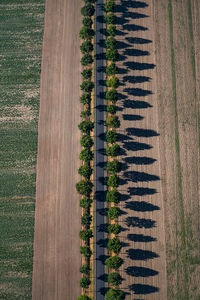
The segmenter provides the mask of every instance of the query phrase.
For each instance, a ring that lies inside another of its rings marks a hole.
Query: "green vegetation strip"
[[[32,0],[31,2],[19,0],[1,0],[0,7],[0,34],[1,38],[0,47],[1,74],[0,81],[0,152],[1,156],[0,167],[0,198],[1,218],[0,234],[1,238],[0,265],[0,274],[1,280],[0,299],[12,300],[15,299],[31,299],[32,266],[33,250],[34,213],[35,203],[35,170],[37,146],[37,125],[39,105],[40,68],[41,60],[41,47],[43,34],[44,16],[44,0]]]

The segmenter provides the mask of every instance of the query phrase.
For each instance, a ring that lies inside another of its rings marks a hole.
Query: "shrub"
[[[106,74],[109,76],[114,75],[118,73],[118,69],[116,65],[114,65],[116,64],[112,62],[111,64],[106,67]]]
[[[93,156],[93,154],[91,150],[86,148],[82,150],[81,151],[79,157],[80,160],[86,162],[90,162],[92,160]]]
[[[114,285],[112,286],[117,286],[121,284],[122,282],[122,278],[120,274],[116,272],[108,274],[108,283]]]
[[[94,34],[94,30],[88,27],[84,26],[80,29],[79,35],[81,39],[87,40],[91,40],[93,38]]]
[[[89,137],[91,136],[86,134],[84,135],[83,135],[80,141],[81,146],[84,147],[88,148],[92,147],[93,143],[93,141],[91,137]]]
[[[121,231],[121,226],[119,224],[115,223],[116,224],[110,224],[108,227],[108,232],[111,233],[115,234],[116,235],[120,233]]]
[[[109,176],[109,177],[107,181],[107,185],[111,187],[118,187],[119,185],[119,177],[116,175],[113,175]]]
[[[108,289],[110,290],[106,293],[105,298],[107,300],[124,300],[125,298],[125,294],[122,290],[116,289]]]
[[[121,194],[115,189],[114,189],[107,191],[106,195],[106,199],[108,202],[112,202],[116,204],[117,204],[119,203],[121,198]]]
[[[80,103],[82,103],[84,105],[88,105],[91,101],[91,95],[87,93],[88,94],[85,93],[81,95],[80,98]]]
[[[82,71],[81,74],[84,79],[91,79],[92,74],[92,70],[90,69],[86,69]]]
[[[115,36],[116,34],[116,26],[114,25],[109,25],[107,29],[107,33],[111,36]]]
[[[117,140],[117,135],[116,131],[107,131],[106,134],[106,140],[107,142],[112,144],[116,142]]]
[[[92,18],[87,16],[83,18],[82,22],[83,26],[91,28],[93,23],[92,19],[90,19]]]
[[[84,255],[85,258],[89,258],[92,254],[92,252],[89,246],[81,246],[80,248],[80,252],[83,256]]]
[[[90,16],[94,15],[95,10],[93,5],[87,2],[85,6],[81,8],[81,14],[84,16]]]
[[[108,49],[106,52],[106,59],[110,61],[115,62],[117,61],[119,56],[118,53],[117,49]]]
[[[107,214],[109,219],[110,218],[112,220],[117,219],[121,214],[120,208],[118,207],[111,207],[109,208]]]
[[[84,265],[83,264],[80,268],[80,273],[87,275],[91,274],[90,273],[90,268],[88,264]]]
[[[108,37],[105,42],[106,48],[111,49],[116,49],[117,45],[117,42],[115,38],[113,37]]]
[[[86,66],[92,63],[93,61],[93,59],[91,55],[87,53],[86,54],[85,53],[81,59],[81,64],[84,66]]]
[[[84,118],[90,116],[91,114],[90,110],[86,109],[88,110],[81,111],[80,116],[80,117]]]
[[[120,126],[120,121],[118,117],[119,116],[110,116],[108,117],[106,122],[109,127],[114,128],[119,128]]]
[[[117,88],[118,88],[119,84],[119,79],[117,77],[113,77],[111,78],[107,80],[106,79],[106,84],[108,87]]]
[[[90,93],[94,87],[94,83],[88,80],[84,81],[83,81],[80,86],[80,89],[85,92],[88,93]]]
[[[84,165],[80,166],[80,168],[78,169],[78,173],[82,176],[88,179],[89,179],[92,173],[92,167],[91,169],[90,165]]]
[[[107,162],[106,166],[106,170],[111,173],[117,173],[121,171],[121,163],[119,161],[115,160]]]
[[[91,205],[92,201],[89,197],[85,197],[81,199],[80,202],[80,207],[81,207],[85,209],[89,208]]]
[[[92,187],[93,185],[91,181],[88,180],[84,181],[86,180],[82,180],[80,181],[76,184],[76,188],[77,192],[81,195],[89,196],[90,192],[91,194]]]
[[[81,240],[87,241],[93,236],[92,231],[91,229],[83,229],[85,230],[81,230],[79,234]]]
[[[105,18],[105,23],[108,24],[114,24],[116,19],[115,15],[112,13],[110,13],[106,15]]]
[[[105,5],[105,9],[107,12],[112,11],[114,10],[115,4],[114,0],[110,0],[106,2]]]
[[[83,214],[81,218],[81,224],[84,226],[89,227],[90,225],[92,220],[92,216],[91,216],[87,214]]]
[[[87,289],[91,283],[91,282],[89,278],[84,276],[84,278],[83,276],[80,280],[80,285],[83,289]]]
[[[108,113],[113,114],[117,113],[116,112],[116,106],[114,105],[107,105],[106,109]]]
[[[120,250],[121,252],[122,245],[121,241],[117,238],[116,237],[114,238],[109,240],[107,244],[107,248],[111,251],[112,251],[116,254],[119,254]]]
[[[81,122],[78,126],[78,127],[81,131],[81,132],[85,133],[89,133],[94,127],[93,121],[92,123],[90,120],[85,120]]]
[[[106,266],[111,269],[115,269],[116,270],[122,265],[123,261],[120,257],[116,256],[112,256],[112,257],[107,258],[105,262]]]
[[[93,300],[91,298],[86,295],[82,295],[78,297],[77,300]]]
[[[114,144],[111,146],[106,148],[106,155],[108,156],[115,157],[119,155],[120,153],[120,146],[118,144]]]
[[[118,94],[116,89],[111,89],[107,91],[105,97],[106,99],[112,101],[110,102],[116,103],[118,99]]]

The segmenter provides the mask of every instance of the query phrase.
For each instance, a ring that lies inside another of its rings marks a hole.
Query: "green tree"
[[[83,26],[91,28],[93,23],[92,19],[90,19],[92,18],[87,16],[83,18],[82,22]]]
[[[115,4],[114,0],[110,0],[105,3],[105,8],[106,12],[114,11],[115,5]]]
[[[114,128],[115,128],[115,129],[120,127],[120,121],[118,116],[112,116],[114,115],[108,117],[106,122],[109,127]]]
[[[80,207],[86,209],[90,207],[92,202],[92,201],[89,197],[85,197],[81,199],[80,202]]]
[[[81,240],[86,241],[87,241],[93,236],[92,231],[91,229],[83,229],[85,230],[81,230],[79,234]]]
[[[121,252],[122,245],[121,241],[117,238],[116,237],[114,238],[109,240],[107,244],[107,248],[111,251],[112,251],[116,254],[119,254],[120,250]]]
[[[106,48],[111,49],[116,49],[117,47],[117,42],[115,38],[111,36],[112,37],[108,37],[105,42]]]
[[[82,77],[85,79],[91,79],[92,74],[92,70],[90,69],[84,69],[81,73]]]
[[[80,98],[80,103],[82,103],[84,105],[88,105],[91,101],[91,95],[89,93],[85,93],[81,95]]]
[[[81,44],[80,49],[82,54],[88,54],[93,50],[93,46],[91,42],[92,41],[85,40],[87,41],[85,41]]]
[[[83,289],[87,289],[91,283],[90,279],[87,277],[85,276],[81,278],[80,281],[80,285]]]
[[[81,64],[84,66],[86,66],[92,63],[93,61],[93,59],[91,55],[87,53],[86,54],[85,53],[81,59]]]
[[[81,118],[85,118],[91,115],[91,113],[89,109],[85,109],[87,110],[81,111],[80,116]]]
[[[90,192],[91,194],[92,187],[93,185],[91,181],[88,180],[84,181],[86,180],[82,180],[80,181],[76,184],[76,188],[77,192],[81,195],[89,196]]]
[[[116,34],[116,26],[114,25],[109,25],[107,29],[107,33],[111,36],[115,36]]]
[[[121,266],[123,262],[122,258],[121,258],[117,256],[112,256],[108,258],[107,258],[105,262],[106,266],[111,269],[117,270]]]
[[[119,185],[119,177],[116,175],[112,175],[110,176],[109,176],[107,181],[107,185],[111,187],[118,187]]]
[[[106,165],[106,170],[111,173],[117,173],[121,171],[121,164],[118,160],[114,160],[112,161],[108,161]]]
[[[85,92],[88,93],[90,93],[94,87],[94,83],[89,80],[86,80],[82,82],[80,86],[80,89]]]
[[[124,300],[125,298],[125,294],[122,290],[116,289],[108,289],[110,290],[106,293],[105,298],[107,300]]]
[[[118,94],[116,89],[111,89],[107,91],[105,96],[106,100],[108,100],[114,103],[116,103],[118,99]]]
[[[83,26],[80,31],[79,34],[80,38],[86,40],[91,40],[93,38],[94,34],[94,30],[88,27],[84,26]]]
[[[91,135],[86,134],[84,135],[83,135],[80,141],[81,146],[87,148],[88,148],[92,147],[93,143],[93,141],[91,137],[89,136]]]
[[[115,62],[118,60],[119,55],[117,49],[107,49],[106,54],[106,59],[110,61]]]
[[[78,170],[78,173],[82,176],[88,179],[89,179],[92,173],[92,167],[91,169],[90,165],[85,164],[85,165],[80,166]]]
[[[118,218],[121,214],[120,208],[118,207],[110,207],[108,210],[107,214],[109,219],[113,220]]]
[[[112,272],[114,273],[110,273],[108,276],[108,283],[114,285],[112,286],[117,286],[121,284],[123,279],[122,278],[120,274],[116,272]]]
[[[81,131],[81,132],[85,133],[89,133],[94,127],[93,121],[92,123],[90,120],[85,120],[81,122],[78,126],[78,127]]]
[[[86,162],[90,162],[93,158],[93,154],[91,150],[86,148],[84,149],[82,149],[80,153],[79,158],[80,160]]]
[[[114,65],[116,64],[112,62],[112,63],[107,66],[106,69],[106,73],[109,77],[110,76],[114,75],[118,73],[118,69],[116,65]]]
[[[92,216],[88,214],[83,214],[81,218],[81,225],[88,227],[90,226],[92,220]]]
[[[116,131],[110,131],[112,130],[106,132],[106,140],[107,142],[112,144],[116,142],[117,140],[117,135]]]
[[[92,253],[92,252],[89,246],[81,246],[80,249],[80,253],[86,258],[87,258],[91,257]]]
[[[116,106],[114,105],[107,105],[106,109],[108,113],[112,114],[113,116],[116,112]]]
[[[108,87],[117,88],[118,88],[119,84],[119,79],[117,77],[113,77],[111,78],[107,80],[106,79],[106,84]]]
[[[93,300],[91,298],[86,295],[82,295],[78,297],[77,300]]]
[[[115,157],[119,155],[120,155],[120,146],[118,144],[114,144],[111,146],[106,148],[106,155],[108,156]]]
[[[90,268],[88,264],[84,265],[83,264],[80,268],[80,273],[87,275],[91,274],[90,273]]]
[[[87,2],[85,6],[81,8],[81,14],[84,16],[90,16],[94,15],[95,10],[93,5]]]
[[[108,190],[106,194],[106,199],[108,202],[112,202],[116,204],[117,204],[119,203],[121,198],[121,194],[115,189],[111,189],[113,190]]]
[[[108,13],[110,14],[105,15],[105,23],[108,24],[114,24],[116,19],[115,15],[112,13]]]
[[[121,226],[119,224],[115,223],[116,224],[110,224],[108,227],[108,232],[111,233],[115,234],[116,235],[120,233],[121,231]]]

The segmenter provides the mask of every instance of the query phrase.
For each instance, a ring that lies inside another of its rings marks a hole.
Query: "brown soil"
[[[75,190],[75,184],[78,180],[77,170],[79,165],[78,157],[80,150],[80,134],[77,128],[79,122],[80,108],[79,100],[80,68],[79,32],[81,19],[80,14],[80,0],[71,1],[59,0],[46,0],[45,27],[43,48],[40,103],[37,172],[37,180],[36,203],[34,249],[33,284],[32,295],[34,300],[43,299],[76,299],[81,292],[79,286],[81,257],[79,252],[80,242],[79,236],[80,224],[80,217],[79,198]]]

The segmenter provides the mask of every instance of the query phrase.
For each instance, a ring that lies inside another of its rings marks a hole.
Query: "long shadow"
[[[150,236],[148,236],[141,234],[128,234],[127,236],[128,240],[136,242],[150,242],[157,241],[157,239]]]
[[[135,277],[146,277],[155,276],[159,274],[159,272],[149,268],[133,266],[129,266],[131,267],[127,267],[126,272],[129,275]]]
[[[129,100],[125,100],[124,103],[124,108],[140,109],[145,109],[153,106],[147,102],[143,101]]]
[[[146,211],[150,212],[151,211],[160,210],[160,207],[144,201],[129,201],[131,202],[126,202],[126,209],[129,209],[134,211],[143,212],[148,212]]]
[[[123,78],[123,82],[129,82],[134,84],[137,83],[149,82],[151,79],[150,77],[144,76],[124,76]]]
[[[129,289],[132,291],[134,291],[134,294],[141,294],[145,295],[154,293],[159,291],[159,288],[156,287],[151,285],[143,284],[133,284],[129,286]]]
[[[159,132],[158,134],[155,130],[148,129],[138,128],[126,128],[126,131],[128,134],[129,135],[140,137],[150,137],[159,136]]]
[[[142,38],[134,37],[126,37],[126,39],[129,43],[136,44],[145,44],[152,43],[152,40]]]
[[[117,41],[117,49],[125,49],[129,47],[130,47],[132,46],[127,43],[121,41]]]
[[[133,138],[128,136],[126,133],[126,135],[124,134],[118,133],[118,140],[121,141],[133,140]]]
[[[132,24],[126,24],[124,25],[123,26],[123,30],[132,31],[147,31],[148,29],[148,28],[143,26]]]
[[[139,88],[125,88],[124,91],[128,93],[130,95],[140,97],[144,97],[152,94],[152,91],[148,90],[146,90]]]
[[[134,151],[147,150],[152,148],[152,146],[148,144],[144,143],[134,142],[125,142],[123,145],[124,148],[129,151],[131,150]]]
[[[124,65],[128,68],[134,70],[144,70],[153,69],[155,68],[155,64],[146,63],[134,62],[125,62]]]
[[[139,249],[129,249],[128,251],[127,249],[127,254],[130,259],[135,260],[147,260],[157,258],[160,256],[158,254],[152,251]]]
[[[130,171],[126,171],[128,172],[124,172],[124,176],[127,177],[130,181],[135,182],[144,182],[155,181],[160,180],[160,177],[156,175],[149,174],[144,172]]]
[[[106,248],[107,247],[108,239],[101,239],[96,242],[100,247]]]
[[[157,190],[156,189],[141,187],[130,187],[128,190],[128,191],[130,194],[131,195],[139,196],[152,195],[157,193]]]
[[[149,157],[140,157],[134,156],[136,157],[128,157],[124,158],[125,162],[129,164],[142,165],[148,165],[152,164],[157,160]]]
[[[143,228],[147,229],[155,227],[156,222],[154,220],[142,218],[136,217],[127,217],[125,221],[126,225],[129,227],[134,227]]]
[[[127,56],[147,56],[151,54],[147,51],[145,51],[137,49],[126,49],[123,54]]]
[[[145,117],[138,115],[128,114],[124,114],[122,115],[123,119],[123,120],[132,121],[141,120]]]

